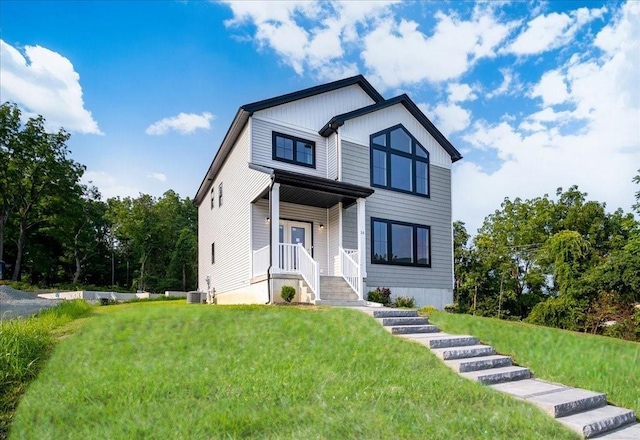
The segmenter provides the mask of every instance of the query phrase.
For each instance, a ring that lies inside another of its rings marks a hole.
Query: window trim
[[[316,168],[316,142],[283,133],[272,131],[272,160],[279,161],[289,163],[310,168]],[[280,137],[294,141],[293,142],[293,160],[277,156],[276,137]],[[312,146],[312,164],[301,162],[297,160],[297,142],[301,142],[309,144]]]
[[[223,182],[220,182],[219,186],[218,187],[218,206],[221,207],[222,207],[223,203]]]
[[[401,124],[398,124],[370,135],[370,186],[400,192],[426,198],[430,198],[430,155],[428,150],[422,146],[412,134]],[[411,182],[412,190],[407,190],[391,186],[392,166],[391,168],[392,154],[398,156],[410,159],[412,175]],[[391,148],[391,132],[400,128],[411,138],[411,153],[407,153],[403,151]],[[374,182],[374,151],[380,151],[385,153],[386,177],[386,185],[379,184]],[[427,189],[426,194],[417,191],[417,162],[425,163],[427,172]],[[373,139],[385,135],[385,146],[378,145],[373,143]],[[426,158],[422,157],[417,154],[417,148],[421,147],[425,151],[427,156]]]
[[[401,266],[416,267],[431,268],[432,257],[431,246],[431,226],[393,220],[371,217],[371,222],[370,226],[371,234],[371,264],[375,264]],[[387,255],[391,257],[393,240],[392,233],[392,225],[407,226],[412,227],[412,251],[413,263],[386,261],[379,261],[374,258],[375,252],[375,229],[374,225],[376,222],[386,224],[387,230]],[[428,229],[428,264],[418,263],[418,228]]]

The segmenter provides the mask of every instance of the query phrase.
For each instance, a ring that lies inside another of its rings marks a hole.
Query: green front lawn
[[[536,376],[543,379],[589,390],[606,393],[611,404],[635,410],[640,415],[640,344],[623,340],[532,325],[524,323],[440,312],[434,312],[429,315],[432,322],[440,327],[443,331],[456,334],[470,334],[480,338],[482,342],[495,347],[498,352],[512,356],[517,364],[529,367]]]
[[[433,438],[496,439],[578,439],[534,407],[462,378],[446,367],[423,346],[394,337],[366,315],[353,310],[262,306],[211,306],[170,303],[143,303],[100,308],[110,311],[91,318],[79,331],[61,342],[20,403],[9,438],[60,439],[164,439],[257,438],[299,439],[312,438],[343,439]]]

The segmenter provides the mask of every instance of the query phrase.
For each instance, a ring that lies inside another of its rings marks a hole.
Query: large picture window
[[[272,156],[273,160],[288,162],[293,164],[315,168],[315,142],[275,132],[273,132],[272,143],[273,141],[273,152]]]
[[[427,267],[431,267],[430,252],[430,227],[428,226],[382,219],[372,218],[372,252],[371,261],[375,264],[388,264]]]
[[[374,134],[370,138],[371,160],[371,186],[429,197],[429,154],[402,125],[398,125]]]

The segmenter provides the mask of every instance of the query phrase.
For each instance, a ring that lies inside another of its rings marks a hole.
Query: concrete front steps
[[[317,299],[313,302],[317,305],[340,306],[365,306],[367,303],[363,300],[359,300],[358,296],[344,279],[339,276],[320,276],[320,295],[321,299]]]
[[[586,438],[599,438],[611,440],[640,440],[640,424],[636,423],[636,414],[632,411],[607,404],[605,394],[565,386],[535,379],[528,368],[513,365],[511,357],[496,354],[494,347],[480,344],[478,339],[469,335],[452,335],[441,332],[436,326],[430,325],[427,318],[418,316],[417,311],[388,309],[361,309],[372,316],[392,334],[423,344],[428,348],[447,365],[463,377],[489,385],[494,389],[534,404],[563,424]]]

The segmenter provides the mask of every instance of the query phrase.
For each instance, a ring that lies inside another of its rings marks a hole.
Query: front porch
[[[358,301],[364,300],[366,272],[366,253],[365,198],[372,193],[371,189],[287,171],[266,169],[272,174],[272,183],[253,201],[251,209],[252,273],[253,280],[272,280],[296,276],[303,280],[306,296],[302,301],[317,303],[335,295],[328,291],[323,298],[322,285],[328,286],[328,277],[340,277],[355,295]],[[271,299],[280,294],[274,286]]]

